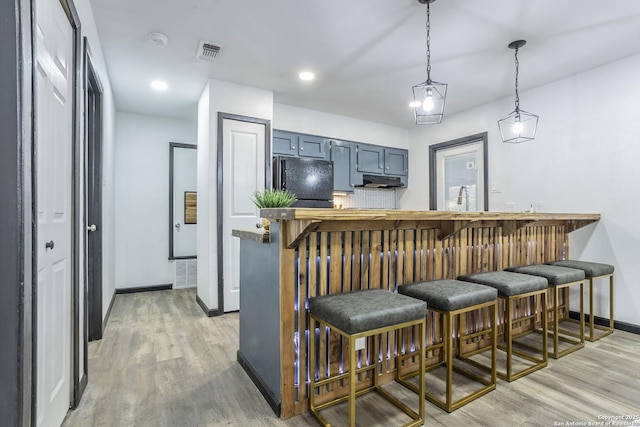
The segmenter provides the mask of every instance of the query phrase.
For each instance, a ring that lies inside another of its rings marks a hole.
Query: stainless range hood
[[[359,187],[374,188],[390,188],[403,187],[404,185],[401,181],[400,177],[394,176],[389,176],[373,175],[363,174],[363,184]]]

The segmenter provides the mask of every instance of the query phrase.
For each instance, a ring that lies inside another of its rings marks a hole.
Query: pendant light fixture
[[[520,109],[518,87],[518,79],[519,71],[518,50],[526,44],[526,40],[518,40],[510,43],[508,47],[515,50],[515,110],[504,118],[498,121],[498,125],[500,130],[503,142],[510,143],[519,143],[535,139],[538,120],[538,116]]]
[[[420,4],[427,4],[426,17],[426,46],[427,68],[427,80],[413,87],[413,101],[410,105],[414,108],[415,114],[415,124],[436,124],[440,123],[443,117],[447,88],[447,84],[436,82],[431,80],[431,69],[430,58],[431,54],[430,47],[430,4],[436,0],[418,0]]]

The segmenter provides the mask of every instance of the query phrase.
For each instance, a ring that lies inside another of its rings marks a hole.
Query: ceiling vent
[[[199,43],[198,49],[196,53],[196,59],[201,61],[212,62],[216,60],[220,53],[222,46],[214,44],[215,43],[211,42],[201,40]]]

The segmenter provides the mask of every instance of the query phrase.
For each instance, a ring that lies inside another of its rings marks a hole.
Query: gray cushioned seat
[[[549,285],[555,286],[584,280],[585,274],[583,270],[551,265],[538,264],[536,265],[530,265],[505,269],[508,271],[539,276],[546,278]]]
[[[613,274],[614,270],[614,266],[612,265],[592,262],[583,261],[565,260],[549,263],[552,265],[571,268],[582,270],[584,271],[587,277],[595,277]]]
[[[506,271],[498,271],[494,272],[489,272],[467,275],[458,277],[458,280],[466,281],[494,287],[498,290],[498,294],[505,297],[509,297],[547,289],[548,285],[547,279],[543,277]]]
[[[426,301],[429,307],[445,311],[452,311],[492,301],[497,298],[497,289],[490,287],[468,282],[447,279],[417,283],[399,286],[398,291],[399,293]]]
[[[320,296],[309,299],[309,311],[317,317],[349,334],[354,334],[416,320],[426,317],[426,302],[380,289],[372,289],[339,294]]]

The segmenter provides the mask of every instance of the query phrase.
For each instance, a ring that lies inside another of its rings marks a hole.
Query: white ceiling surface
[[[411,87],[426,80],[425,6],[412,0],[91,0],[118,110],[164,116],[195,119],[198,99],[208,79],[217,79],[274,91],[274,102],[405,127],[414,127],[412,109],[407,105],[411,98]],[[449,84],[445,116],[505,97],[514,96],[514,57],[507,43],[522,38],[529,42],[520,51],[520,90],[524,91],[640,52],[640,0],[439,0],[431,5],[432,79]],[[200,39],[222,44],[223,50],[215,63],[195,61],[195,53]],[[165,48],[151,44],[147,37],[149,32],[161,32],[170,38]],[[149,86],[151,79],[165,79],[170,89],[163,93],[154,92]],[[296,75],[303,69],[313,70],[317,77],[313,82],[301,82]],[[594,93],[606,89],[606,81],[601,88],[594,88]],[[521,102],[526,110],[526,97]]]

